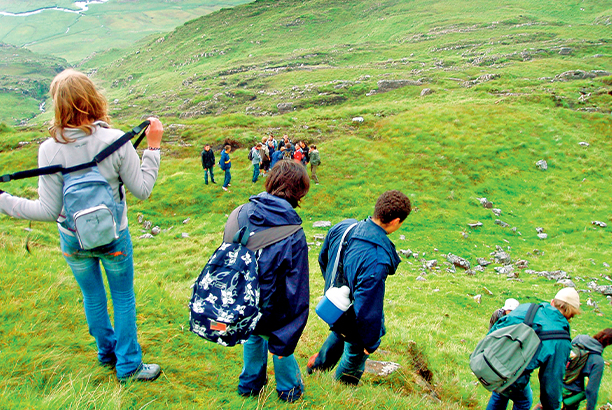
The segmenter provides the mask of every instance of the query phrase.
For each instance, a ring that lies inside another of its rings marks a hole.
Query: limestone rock
[[[572,52],[572,48],[568,47],[561,47],[559,51],[559,54],[562,55],[570,55]]]
[[[352,120],[353,123],[358,123],[360,124],[364,122],[364,118],[360,116],[356,117],[353,117]]]
[[[484,197],[482,198],[477,198],[481,204],[484,208],[491,209],[493,205],[492,204],[492,203],[485,198]]]
[[[145,234],[139,237],[139,239],[150,239],[155,237],[152,234],[148,233]]]
[[[143,222],[143,228],[146,230],[150,230],[152,226],[152,222],[147,220]]]
[[[484,272],[485,268],[485,267],[481,265],[478,265],[471,270],[474,272]]]
[[[542,239],[543,240],[547,239],[548,235],[545,233],[541,233],[537,234],[538,238]]]
[[[493,208],[492,211],[495,215],[500,216],[502,212],[502,210],[498,208]]]
[[[380,80],[377,82],[378,88],[377,92],[382,93],[401,88],[408,86],[419,86],[423,84],[420,80],[416,81],[403,79],[405,80]]]
[[[517,268],[521,269],[525,269],[528,267],[529,263],[527,260],[520,260],[515,263],[515,264]]]
[[[468,260],[465,259],[451,253],[450,253],[446,255],[447,261],[455,266],[462,268],[466,270],[470,268],[470,264]]]
[[[403,250],[400,249],[399,251],[401,255],[403,255],[407,257],[408,259],[411,256],[413,256],[413,252],[409,249]]]
[[[416,279],[418,281],[425,281],[427,280],[423,277],[419,275]]]
[[[481,303],[482,295],[480,294],[477,295],[472,298],[479,304]]]
[[[473,223],[468,223],[468,226],[472,228],[475,228],[483,226],[483,223],[478,221],[479,222]]]
[[[574,288],[576,287],[574,282],[572,280],[568,279],[559,279],[557,282],[557,284],[561,285],[564,287],[570,287]]]
[[[592,221],[592,224],[600,227],[605,228],[607,227],[607,224],[603,222],[599,221]]]
[[[500,248],[496,251],[491,253],[490,255],[492,256],[496,263],[500,263],[506,265],[507,265],[511,263],[511,256]]]
[[[525,273],[533,275],[534,274],[539,276],[544,277],[549,280],[553,280],[557,282],[558,281],[562,279],[569,279],[568,273],[562,270],[552,271],[539,271],[531,270],[527,269],[529,270],[525,270]]]
[[[590,146],[589,145],[589,143],[587,142],[579,142],[579,145],[586,147]]]
[[[485,267],[492,263],[493,262],[491,262],[484,258],[478,258],[477,261],[477,263],[481,266]]]
[[[536,162],[536,166],[541,170],[546,171],[548,167],[547,162],[543,159]]]
[[[156,226],[151,229],[151,234],[155,236],[159,234],[160,232],[161,234],[161,230],[159,226]]]
[[[187,233],[182,233],[181,236],[183,238],[189,238],[189,234]]]
[[[420,95],[423,97],[432,94],[434,91],[429,88],[425,88],[421,91]]]
[[[542,233],[544,232],[544,228],[540,227],[537,227],[535,228],[537,233]]]
[[[317,221],[313,223],[313,228],[331,227],[332,225],[330,221]]]
[[[376,361],[367,359],[365,365],[365,372],[373,374],[378,376],[385,377],[396,371],[402,367],[397,363],[385,361]]]
[[[426,261],[425,266],[428,269],[432,269],[437,266],[437,260],[433,259],[433,260]]]
[[[190,222],[190,218],[188,217],[187,219],[183,220],[183,222],[181,223],[186,224]]]
[[[514,266],[512,265],[505,265],[501,267],[495,267],[494,269],[498,274],[507,275],[510,273],[512,273],[514,270]]]
[[[293,103],[278,103],[277,106],[277,108],[280,113],[284,113],[293,111],[294,110]]]
[[[507,227],[509,227],[509,224],[505,222],[500,220],[501,219],[496,219],[494,222],[495,224],[500,226],[504,228]]]
[[[313,236],[315,240],[324,240],[326,235],[324,234],[314,234],[314,236]]]

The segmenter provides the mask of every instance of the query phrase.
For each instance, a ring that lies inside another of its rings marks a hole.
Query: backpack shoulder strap
[[[282,225],[269,228],[253,234],[251,234],[248,227],[248,223],[244,224],[244,218],[242,218],[244,226],[240,227],[239,217],[240,211],[248,204],[243,204],[233,210],[229,217],[225,227],[223,241],[226,242],[240,242],[250,250],[255,251],[261,249],[287,238],[302,229],[301,225]],[[248,238],[246,242],[243,240]]]
[[[524,319],[524,323],[528,326],[532,327],[537,311],[541,306],[539,303],[532,303],[529,308],[526,314]]]
[[[344,254],[343,249],[344,251],[344,246],[348,233],[359,223],[357,222],[350,225],[344,232],[340,241],[333,268],[332,267],[330,286],[334,287],[336,276],[340,262]]]
[[[551,340],[556,339],[572,341],[569,332],[562,330],[559,331],[542,331],[538,333],[539,338],[543,341],[546,340]]]
[[[96,155],[92,161],[71,167],[65,168],[60,165],[55,165],[39,168],[18,172],[11,174],[7,174],[0,176],[0,182],[7,182],[14,180],[23,179],[36,176],[47,175],[61,172],[65,174],[92,167],[102,161],[136,135],[140,134],[149,125],[150,121],[145,121],[138,126],[135,127]],[[138,139],[134,145],[135,149],[137,147],[144,137],[144,132]]]

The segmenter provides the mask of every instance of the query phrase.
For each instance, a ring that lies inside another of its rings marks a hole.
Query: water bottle
[[[331,326],[335,323],[344,312],[351,306],[350,296],[350,290],[348,286],[344,286],[340,287],[332,287],[328,289],[324,296],[318,304],[315,310],[318,316]]]

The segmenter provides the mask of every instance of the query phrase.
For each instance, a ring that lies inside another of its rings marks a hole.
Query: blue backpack
[[[259,250],[287,238],[301,229],[301,225],[286,225],[269,228],[254,234],[250,232],[246,212],[239,213],[246,206],[255,206],[250,203],[237,208],[229,215],[224,234],[224,241],[216,250],[205,266],[194,284],[192,297],[190,301],[190,330],[206,340],[227,346],[245,343],[254,330],[261,316],[259,303],[260,293],[258,265]]]
[[[125,205],[122,188],[119,188],[120,202],[114,200],[112,188],[99,171],[97,165],[130,140],[136,135],[141,134],[134,145],[136,149],[144,136],[144,131],[149,125],[148,120],[126,133],[99,153],[89,162],[66,168],[60,165],[55,165],[0,176],[0,182],[4,182],[36,176],[45,175],[61,172],[64,178],[63,197],[65,220],[60,223],[63,227],[75,233],[81,247],[85,250],[89,250],[101,246],[107,245],[118,238],[118,231]],[[89,171],[77,175],[72,173],[83,170]]]

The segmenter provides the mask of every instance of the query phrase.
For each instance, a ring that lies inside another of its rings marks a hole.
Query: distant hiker
[[[309,155],[310,159],[311,171],[311,179],[313,179],[317,185],[319,184],[319,180],[316,171],[319,165],[321,164],[320,155],[319,151],[317,149],[316,145],[311,145]]]
[[[208,185],[208,173],[210,173],[211,182],[216,184],[214,178],[213,169],[215,162],[215,158],[213,150],[211,150],[210,144],[205,144],[204,149],[201,154],[202,166],[204,170],[205,184]]]
[[[285,154],[285,147],[281,147],[280,150],[276,151],[272,154],[271,164],[270,165],[270,169],[272,169],[278,161],[282,160]]]
[[[305,141],[301,141],[300,144],[302,151],[303,156],[301,161],[303,165],[307,167],[307,165],[310,161],[309,154],[309,147],[303,142]]]
[[[155,184],[160,163],[160,147],[163,131],[162,123],[157,118],[149,118],[150,125],[146,133],[148,148],[142,153],[142,163],[132,144],[127,142],[93,168],[64,175],[60,173],[39,176],[38,184],[39,199],[31,200],[15,197],[0,191],[0,212],[17,218],[41,221],[57,221],[62,252],[82,292],[84,309],[90,333],[96,340],[99,363],[103,366],[114,367],[119,381],[136,380],[155,380],[160,374],[160,366],[156,364],[143,364],[141,348],[137,339],[133,252],[128,225],[124,186],[137,198],[143,200],[148,198]],[[124,135],[122,131],[110,128],[106,100],[87,76],[70,68],[57,75],[49,86],[55,109],[55,117],[49,131],[52,138],[41,144],[39,151],[39,167],[58,165],[69,167],[89,162],[104,149]],[[108,244],[84,250],[75,234],[76,230],[69,230],[67,216],[73,219],[65,210],[63,188],[70,179],[96,173],[95,168],[109,184],[115,201],[123,207],[117,238]],[[100,263],[104,266],[114,310],[114,328],[111,323],[107,308],[107,298]]]
[[[266,370],[269,350],[272,355],[278,397],[282,400],[289,402],[295,401],[303,395],[304,387],[297,362],[293,354],[307,321],[309,310],[309,283],[308,248],[304,231],[300,230],[290,236],[261,250],[258,259],[260,287],[260,297],[261,317],[253,333],[244,345],[244,366],[239,378],[238,393],[244,396],[257,396],[267,382]],[[265,183],[265,192],[250,198],[249,203],[240,211],[239,222],[244,212],[252,233],[275,226],[300,224],[303,222],[294,209],[309,190],[309,178],[304,168],[291,161],[280,161],[271,171]]]
[[[325,291],[341,283],[347,284],[350,290],[352,305],[331,327],[331,332],[318,353],[309,358],[307,372],[332,370],[338,363],[334,378],[348,385],[357,385],[364,370],[366,359],[378,348],[385,333],[383,308],[385,289],[385,282],[388,276],[394,274],[400,261],[394,245],[387,236],[399,229],[411,210],[410,200],[398,190],[384,192],[378,199],[372,217],[359,222],[354,219],[347,219],[332,227],[325,238],[319,257],[319,264],[325,280]],[[351,227],[340,256],[343,268],[336,276],[336,283],[331,283],[340,243],[344,234]]]
[[[581,368],[575,370],[577,374],[568,381],[569,365],[566,371],[566,376],[563,386],[563,410],[577,410],[583,400],[587,400],[586,410],[595,410],[597,407],[597,398],[604,370],[604,361],[602,357],[603,351],[606,347],[612,344],[612,328],[608,328],[599,332],[592,337],[585,335],[579,335],[572,340],[572,354],[577,347],[580,353],[588,356],[582,359]]]
[[[293,157],[293,152],[292,147],[290,143],[288,143],[284,145],[285,150],[284,151],[283,159],[286,159],[291,160]]]
[[[560,339],[551,339],[542,341],[537,353],[519,378],[501,394],[493,391],[486,410],[505,410],[509,401],[513,401],[515,410],[530,410],[532,403],[532,392],[529,382],[531,374],[535,369],[539,367],[540,395],[541,406],[545,410],[555,410],[560,408],[562,396],[562,382],[566,364],[571,348],[570,340]],[[533,324],[541,331],[559,331],[569,333],[570,327],[568,320],[580,313],[580,305],[579,296],[576,290],[568,287],[559,291],[550,303],[540,303],[541,307],[537,310]],[[512,325],[522,323],[531,304],[522,304],[507,315],[498,320],[489,332]]]
[[[492,315],[490,319],[489,331],[497,321],[502,317],[506,315],[518,307],[521,304],[515,299],[511,298],[506,300],[504,306],[501,308],[496,310]]]
[[[219,165],[221,169],[225,172],[224,178],[224,182],[222,188],[224,191],[229,192],[228,187],[230,186],[231,176],[231,171],[230,173],[231,165],[231,160],[229,154],[231,150],[231,145],[225,145],[224,149],[221,154]]]
[[[267,138],[265,136],[262,141],[260,151],[259,149],[261,159],[260,166],[260,171],[263,175],[265,177],[270,167],[270,153],[267,142]]]
[[[273,144],[275,152],[277,149],[278,151],[278,145],[279,147],[278,141],[274,138],[273,134],[270,134],[268,138],[268,143],[272,142],[271,143]]]
[[[303,165],[303,163],[302,161],[304,156],[303,151],[300,144],[299,143],[296,145],[296,149],[293,155],[294,160],[299,163]]]
[[[260,172],[260,167],[261,157],[260,152],[262,145],[261,143],[257,143],[256,146],[251,149],[250,155],[249,155],[253,166],[253,170],[252,181],[253,183],[257,182]]]

